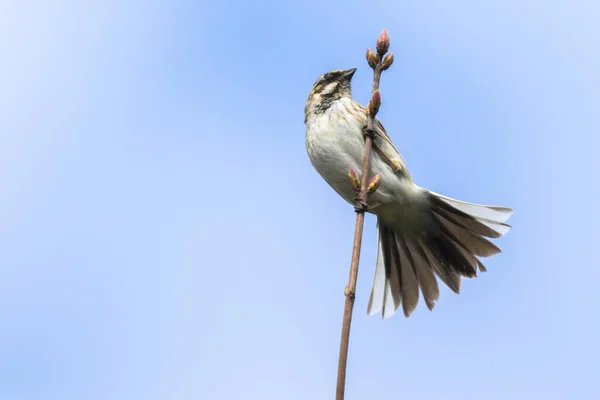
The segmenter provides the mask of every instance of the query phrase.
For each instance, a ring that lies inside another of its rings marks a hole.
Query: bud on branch
[[[394,60],[394,58],[393,53],[388,53],[390,54],[386,55],[382,63],[382,70],[387,70],[392,64]]]
[[[377,59],[375,55],[371,49],[367,49],[366,56],[367,61],[369,65],[372,69],[375,69],[377,65]]]
[[[348,175],[349,178],[351,183],[354,188],[354,189],[358,191],[360,188],[360,180],[357,173],[354,169],[350,168]]]
[[[370,194],[372,194],[379,188],[381,181],[381,176],[382,175],[378,174],[371,179],[367,188],[367,192]]]
[[[377,41],[376,48],[379,55],[382,56],[386,53],[389,48],[390,43],[389,36],[387,32],[387,30],[383,30],[383,31],[380,35]]]
[[[376,113],[377,114],[381,104],[381,98],[379,90],[375,90],[372,95],[371,101],[369,103],[367,109],[367,115],[375,117]]]

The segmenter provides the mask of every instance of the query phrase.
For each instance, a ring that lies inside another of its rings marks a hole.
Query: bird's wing
[[[400,156],[400,154],[393,144],[391,140],[384,127],[380,121],[376,119],[376,124],[377,124],[376,128],[377,132],[382,140],[386,142],[389,147],[394,150],[395,153],[399,156]]]
[[[401,157],[399,152],[394,146],[390,138],[381,122],[377,119],[375,119],[376,125],[375,129],[378,137],[382,140],[379,141],[391,150],[388,155],[391,156]],[[353,105],[356,107],[356,111],[364,115],[365,119],[366,117],[366,108],[357,102],[353,101]],[[366,124],[366,118],[364,123]]]
[[[378,155],[391,167],[394,172],[403,173],[409,180],[410,178],[405,162],[397,149],[396,149],[382,124],[379,120],[375,119],[376,126],[375,127],[376,135],[373,141],[373,148]],[[352,103],[356,107],[356,111],[364,115],[366,125],[366,108],[356,102]]]
[[[405,176],[410,177],[405,163],[402,157],[393,144],[389,136],[380,121],[376,119],[376,129],[377,135],[373,141],[374,149],[391,167],[394,171],[403,173]]]

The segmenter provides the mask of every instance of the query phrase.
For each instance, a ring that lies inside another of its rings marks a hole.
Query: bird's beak
[[[347,80],[351,80],[351,79],[356,71],[358,69],[354,68],[352,69],[346,70],[343,75]]]

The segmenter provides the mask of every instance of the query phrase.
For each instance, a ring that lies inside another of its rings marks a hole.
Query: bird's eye
[[[326,73],[323,78],[325,79],[323,80],[330,80],[332,77],[331,73]]]

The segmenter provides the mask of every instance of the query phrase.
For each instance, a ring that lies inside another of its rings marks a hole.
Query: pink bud
[[[394,58],[393,53],[388,53],[390,54],[386,55],[383,61],[382,66],[382,70],[387,70],[392,64],[394,60]]]
[[[376,47],[378,54],[382,56],[386,53],[389,48],[390,43],[389,36],[387,32],[387,30],[383,30],[383,31],[380,35],[377,41]]]
[[[381,104],[381,98],[379,90],[377,90],[373,92],[371,100],[369,103],[367,110],[368,115],[370,115],[374,116],[377,114]]]
[[[376,67],[377,63],[377,59],[375,55],[372,51],[371,49],[367,49],[366,56],[366,58],[370,67],[374,69]]]
[[[356,191],[357,190],[360,188],[360,180],[357,173],[354,169],[350,168],[349,171],[348,176],[352,185]]]
[[[373,194],[379,187],[381,182],[381,176],[380,174],[376,174],[370,181],[367,190],[369,194]]]
[[[378,108],[380,108],[379,107],[381,103],[381,97],[380,92],[379,90],[375,90],[372,94],[372,96],[371,100],[374,106]]]

